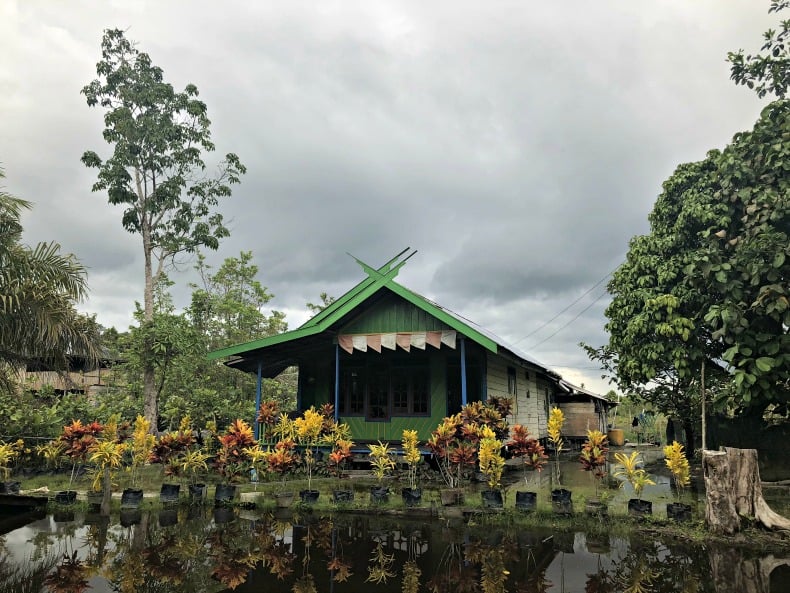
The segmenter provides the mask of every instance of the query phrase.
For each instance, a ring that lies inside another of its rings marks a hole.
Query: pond
[[[484,515],[467,520],[441,520],[340,513],[325,517],[311,512],[282,514],[234,509],[183,506],[172,510],[124,512],[107,517],[81,511],[14,518],[17,524],[5,522],[8,532],[0,537],[0,590],[5,593],[158,592],[338,592],[424,593],[461,592],[502,593],[543,592],[728,592],[778,593],[790,591],[790,558],[777,558],[725,547],[694,545],[615,535],[607,524],[589,534],[557,532],[549,528],[504,528],[487,524]]]

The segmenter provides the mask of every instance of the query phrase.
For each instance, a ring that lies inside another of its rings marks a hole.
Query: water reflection
[[[415,593],[536,593],[543,592],[626,593],[713,592],[779,593],[790,559],[753,555],[737,549],[681,545],[677,543],[611,537],[605,528],[596,533],[559,533],[538,529],[528,531],[471,526],[462,523],[426,522],[353,515],[321,517],[312,514],[280,516],[227,509],[180,509],[113,517],[79,514],[69,522],[50,515],[0,536],[0,591],[44,593],[172,592],[211,593],[222,591],[304,593],[365,591]]]

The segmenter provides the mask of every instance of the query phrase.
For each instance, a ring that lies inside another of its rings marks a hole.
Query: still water
[[[714,592],[781,593],[790,591],[790,559],[734,549],[611,536],[605,527],[593,534],[553,532],[550,528],[521,530],[480,525],[480,521],[413,520],[365,515],[337,514],[329,518],[310,513],[277,516],[273,513],[204,508],[182,508],[157,512],[128,512],[108,518],[93,514],[68,513],[16,519],[17,525],[5,523],[8,532],[0,537],[0,591],[4,593],[205,592],[392,592],[411,593],[470,592],[493,593]]]

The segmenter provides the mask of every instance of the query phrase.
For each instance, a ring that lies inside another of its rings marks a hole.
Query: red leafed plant
[[[527,471],[531,470],[540,472],[545,467],[548,457],[545,453],[543,447],[537,439],[530,434],[527,427],[520,424],[515,424],[512,429],[511,440],[506,443],[508,449],[514,457],[520,457],[523,461],[525,484],[527,481]]]
[[[179,473],[179,467],[176,458],[191,448],[196,442],[194,434],[190,431],[184,431],[180,430],[177,432],[169,432],[161,435],[153,447],[149,457],[149,462],[162,464],[164,467],[164,474],[167,476],[177,476]]]
[[[606,475],[606,471],[607,455],[609,450],[607,436],[600,431],[596,430],[587,430],[588,437],[583,445],[579,459],[583,470],[591,472],[595,480],[596,495],[597,497],[599,484]]]
[[[252,447],[256,444],[252,429],[244,420],[236,419],[231,424],[223,435],[219,437],[220,449],[216,457],[214,465],[219,474],[229,482],[239,482],[249,468],[248,454],[245,449]]]
[[[95,421],[84,425],[80,420],[73,420],[71,424],[63,427],[63,431],[58,440],[64,445],[63,455],[70,457],[72,460],[72,471],[69,484],[71,488],[77,465],[85,463],[94,446],[98,443],[98,439],[104,429],[103,425]]]

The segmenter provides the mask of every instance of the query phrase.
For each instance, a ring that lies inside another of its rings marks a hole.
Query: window
[[[507,371],[508,377],[508,394],[512,396],[516,396],[517,389],[516,370],[512,367],[508,367]]]
[[[387,420],[392,416],[430,416],[430,385],[427,364],[419,365],[391,367],[388,365],[378,364],[374,365],[341,368],[339,403],[339,414],[347,416],[362,416],[371,421]]]

